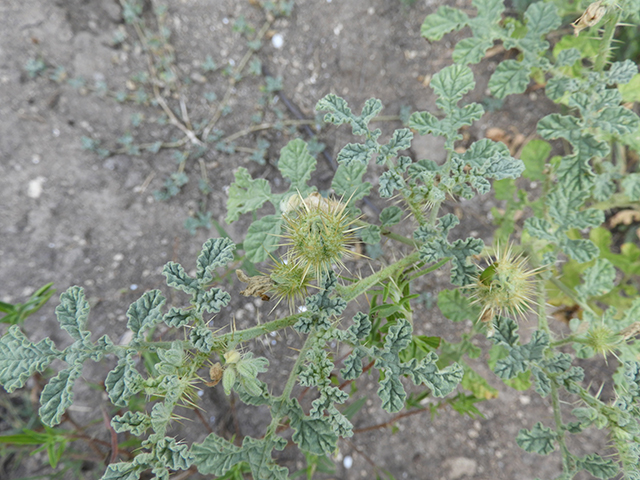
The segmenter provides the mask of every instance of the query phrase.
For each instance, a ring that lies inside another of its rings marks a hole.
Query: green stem
[[[537,302],[538,310],[538,329],[545,331],[551,338],[551,332],[548,324],[546,312],[546,297],[545,280],[539,279],[537,283],[538,289],[538,298]]]
[[[572,289],[563,283],[563,282],[556,278],[552,277],[550,280],[555,286],[565,294],[585,311],[587,311],[595,315],[595,313],[589,305],[578,297]]]
[[[559,396],[557,386],[554,380],[551,380],[551,396],[555,422],[556,426],[557,439],[562,453],[563,470],[566,474],[573,469],[570,463],[573,457],[573,456],[568,449],[565,440],[563,424],[560,406]]]
[[[620,8],[615,8],[614,13],[608,15],[607,21],[604,32],[600,41],[599,48],[594,67],[595,71],[599,72],[603,71],[609,57],[611,50],[611,45],[614,35],[616,27],[620,19],[622,12]]]
[[[396,233],[392,232],[387,229],[382,229],[381,234],[386,237],[397,241],[415,248],[419,245],[417,242],[411,239]]]
[[[368,290],[384,279],[392,276],[398,271],[410,266],[419,260],[419,252],[416,251],[404,258],[363,279],[348,287],[338,287],[338,291],[341,297],[349,302]]]
[[[288,378],[282,393],[278,398],[278,400],[285,402],[289,400],[294,387],[296,383],[298,373],[302,365],[306,358],[307,353],[313,344],[318,333],[314,332],[308,335],[303,346],[298,355],[295,363],[291,370]],[[266,436],[275,435],[278,426],[284,415],[280,414],[273,414],[271,422],[267,429]]]
[[[427,274],[431,272],[436,270],[451,260],[451,256],[446,258],[442,259],[433,265],[423,270],[419,271],[410,277],[409,280],[412,281],[419,277]]]

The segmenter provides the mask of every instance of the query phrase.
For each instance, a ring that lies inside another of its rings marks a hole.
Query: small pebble
[[[277,49],[283,48],[282,47],[284,43],[284,40],[282,35],[278,33],[275,33],[271,39],[271,41],[272,45]]]
[[[349,455],[348,455],[344,457],[343,461],[343,465],[345,469],[349,469],[351,468],[353,464],[353,460],[351,456]]]

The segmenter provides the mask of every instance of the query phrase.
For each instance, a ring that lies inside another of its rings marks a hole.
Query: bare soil
[[[105,82],[111,92],[126,90],[133,75],[147,70],[145,53],[136,45],[135,32],[124,24],[121,7],[116,0],[2,0],[0,14],[0,300],[20,303],[41,285],[53,281],[59,294],[72,285],[83,286],[92,305],[90,325],[94,339],[107,333],[116,343],[126,331],[126,308],[147,289],[160,288],[168,294],[160,269],[169,260],[179,261],[191,271],[203,241],[218,234],[215,229],[200,229],[192,236],[184,227],[185,219],[204,206],[238,243],[243,240],[248,220],[226,225],[225,190],[238,166],[246,166],[254,177],[268,178],[277,188],[283,182],[274,166],[280,149],[294,137],[309,139],[307,132],[269,129],[242,136],[235,142],[246,150],[227,155],[209,145],[199,161],[187,162],[185,170],[191,180],[174,199],[158,202],[152,194],[177,167],[171,151],[144,152],[138,156],[121,153],[102,158],[81,148],[81,136],[99,139],[106,148],[118,148],[118,139],[129,132],[137,144],[184,137],[175,126],[157,124],[162,112],[157,106],[121,103],[91,91],[96,83]],[[379,98],[385,106],[384,115],[398,115],[403,108],[435,111],[435,97],[427,86],[429,77],[449,63],[456,36],[432,45],[420,37],[420,25],[442,2],[470,9],[470,1],[420,0],[408,8],[398,0],[297,0],[291,17],[276,19],[256,56],[272,77],[282,77],[282,94],[298,107],[303,117],[313,119],[315,103],[330,92],[343,96],[357,112],[369,97]],[[551,403],[531,391],[519,392],[507,388],[488,370],[480,370],[500,392],[498,398],[477,405],[484,417],[470,418],[444,408],[432,419],[427,412],[403,418],[392,427],[366,431],[340,442],[335,474],[324,478],[348,479],[384,477],[386,471],[397,479],[514,479],[553,478],[562,472],[559,452],[543,457],[525,453],[514,443],[518,431],[540,421],[552,424]],[[203,72],[202,65],[208,55],[219,65],[238,64],[248,49],[245,39],[231,27],[241,15],[258,30],[266,20],[263,11],[245,0],[178,0],[168,3],[167,24],[191,120],[209,119],[213,111],[202,95],[213,91],[222,100],[230,82],[219,72]],[[203,389],[203,416],[176,426],[176,435],[199,442],[209,433],[202,420],[221,435],[262,435],[269,417],[266,411],[229,402],[220,387]],[[466,132],[469,142],[483,138],[490,126],[527,137],[535,131],[537,120],[554,107],[533,91],[510,99]],[[231,91],[230,112],[217,123],[227,136],[248,128],[257,109],[265,76],[245,76]],[[111,357],[100,364],[87,366],[75,392],[76,402],[69,415],[81,425],[100,417],[100,407],[109,408],[104,394],[90,385],[100,383],[115,362]],[[271,360],[271,369],[265,380],[277,391],[285,381],[292,362],[291,348],[301,345],[297,333],[284,332],[255,342],[250,348]],[[240,329],[277,315],[269,304],[246,299],[237,293],[242,286],[232,279],[223,287],[232,293],[232,302],[213,323],[223,328],[234,319]],[[462,217],[456,236],[476,235],[490,242],[492,197],[486,196],[470,202],[449,202],[444,208]],[[415,304],[416,333],[457,341],[470,324],[451,324],[434,305]],[[33,456],[5,455],[0,457],[0,478],[9,479],[51,474],[45,452]],[[49,336],[62,348],[71,341],[55,320],[56,297],[23,325],[33,341]],[[353,419],[356,430],[379,424],[391,418],[379,406],[374,375],[362,379],[354,399],[367,395],[367,404]],[[31,415],[36,409],[27,389],[10,395],[0,389],[0,432],[8,431],[16,425],[10,415]],[[325,128],[319,136],[331,158],[353,138],[349,128]],[[409,153],[414,159],[429,158],[438,161],[445,157],[440,140],[419,136]],[[86,459],[82,478],[100,478],[106,461],[80,441],[72,447]],[[475,69],[477,86],[467,100],[480,101],[486,98],[486,83],[500,56],[482,62]],[[447,272],[437,272],[417,288],[434,296],[449,284]],[[295,119],[282,98],[272,93],[264,122],[276,122],[275,108],[281,108],[285,119]],[[85,77],[88,87],[80,88],[48,79],[56,66],[64,67],[69,78]],[[328,189],[333,172],[321,155],[313,179],[320,189]],[[278,459],[293,472],[304,466],[303,456],[289,448]],[[270,141],[265,166],[248,159],[259,138]],[[593,452],[604,448],[604,439],[595,432],[575,451]],[[45,74],[30,78],[25,67],[28,59],[42,59],[48,68]],[[109,432],[101,424],[87,431],[99,441],[109,442]],[[212,191],[204,197],[198,190],[198,180],[205,172]],[[385,136],[401,125],[398,120],[380,123]],[[130,38],[117,45],[112,41],[117,31],[125,31]],[[142,114],[146,120],[137,127],[131,115]],[[273,36],[282,35],[283,45],[276,49]],[[37,398],[38,383],[31,380],[32,397]],[[388,251],[380,261],[391,260],[396,252]],[[169,99],[175,112],[180,111],[177,99]],[[586,369],[609,368],[597,362]],[[370,171],[367,180],[375,184],[375,171]],[[487,352],[487,340],[475,340]],[[370,207],[363,206],[365,214],[374,215]]]

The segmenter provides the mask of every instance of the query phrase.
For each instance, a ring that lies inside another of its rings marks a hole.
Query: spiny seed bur
[[[469,287],[473,299],[472,303],[483,307],[480,317],[483,322],[491,322],[496,315],[507,315],[524,318],[528,311],[533,311],[536,304],[534,297],[535,293],[535,285],[534,278],[543,268],[532,269],[528,266],[527,261],[521,254],[515,256],[510,246],[502,250],[498,247],[494,260],[481,272]]]
[[[287,261],[291,262],[301,268],[305,278],[311,275],[317,281],[335,265],[339,268],[344,268],[343,260],[354,253],[349,249],[355,242],[355,232],[359,227],[354,227],[354,220],[350,218],[346,210],[347,204],[333,199],[325,199],[316,192],[303,199],[300,195],[291,198],[283,215],[284,223],[283,245],[287,247]]]

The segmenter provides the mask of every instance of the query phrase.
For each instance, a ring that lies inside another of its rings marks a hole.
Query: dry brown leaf
[[[629,225],[636,222],[640,222],[640,211],[628,209],[626,210],[622,210],[618,212],[610,218],[610,224],[611,228],[615,227],[620,224]]]

